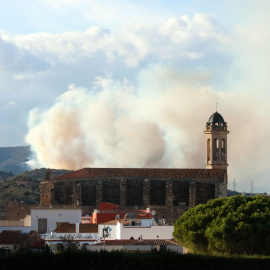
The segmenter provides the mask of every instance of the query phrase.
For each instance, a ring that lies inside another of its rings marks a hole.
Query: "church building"
[[[60,176],[50,179],[49,174],[47,175],[45,180],[41,181],[40,188],[40,205],[46,207],[77,207],[82,209],[84,215],[92,213],[97,207],[100,202],[113,203],[119,205],[121,209],[143,209],[150,208],[156,212],[155,218],[157,222],[161,223],[172,224],[189,208],[206,202],[211,199],[227,196],[227,135],[229,132],[227,129],[227,124],[219,113],[215,112],[210,117],[206,124],[204,132],[206,137],[206,168],[198,169],[182,169],[176,168],[172,169],[152,168],[85,168]]]

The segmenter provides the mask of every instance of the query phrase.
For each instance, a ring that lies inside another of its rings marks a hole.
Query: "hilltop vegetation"
[[[9,173],[1,171],[0,172],[0,181],[6,180],[8,178],[14,176],[11,172]]]
[[[27,171],[18,175],[9,177],[4,180],[0,182],[0,201],[10,200],[23,201],[27,204],[34,205],[39,203],[39,186],[41,179],[45,179],[46,173],[46,168],[41,168],[43,169],[38,169],[30,171]],[[54,177],[68,173],[71,171],[65,170],[61,170],[51,169],[51,177]]]

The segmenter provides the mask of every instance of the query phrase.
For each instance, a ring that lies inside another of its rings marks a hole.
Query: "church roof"
[[[175,169],[153,168],[84,168],[79,170],[71,172],[67,174],[56,177],[51,179],[51,181],[64,180],[73,180],[86,179],[110,178],[141,178],[148,179],[146,178],[166,179],[170,178],[175,179],[223,179],[226,173],[226,170],[218,169]]]
[[[222,116],[218,112],[214,112],[216,113],[213,113],[210,117],[208,121],[208,123],[214,123],[212,124],[219,123],[225,123],[225,122]]]

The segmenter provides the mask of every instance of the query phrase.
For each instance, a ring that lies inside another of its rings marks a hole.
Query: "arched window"
[[[214,158],[212,158],[216,161],[220,160],[219,159],[218,149],[219,147],[219,139],[215,138],[214,141],[213,147],[214,146],[213,148],[215,149],[213,149],[214,153],[213,152],[214,156],[213,154]]]
[[[226,161],[226,154],[225,143],[225,139],[222,139],[221,142],[221,155],[222,161]]]
[[[208,139],[207,142],[207,162],[210,161],[210,139]]]
[[[219,139],[215,139],[215,148],[218,149],[219,147]]]

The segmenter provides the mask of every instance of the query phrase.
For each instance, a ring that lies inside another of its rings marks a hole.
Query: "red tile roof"
[[[54,232],[59,233],[75,233],[76,231],[76,226],[77,225],[73,224],[62,222],[63,223],[59,223],[57,227],[54,231]],[[80,225],[79,223],[79,233],[98,233],[98,224],[81,223]]]
[[[93,178],[109,178],[113,177],[144,178],[156,178],[161,179],[165,178],[180,179],[223,179],[226,172],[226,170],[218,169],[176,169],[144,168],[84,168],[79,170],[71,172],[70,173],[53,178],[50,180],[67,180]]]
[[[22,231],[5,231],[5,230],[0,233],[0,245],[12,245],[21,244],[27,242],[31,243],[31,247],[43,247],[45,246],[45,242],[36,231],[32,231],[29,233],[22,233]]]

